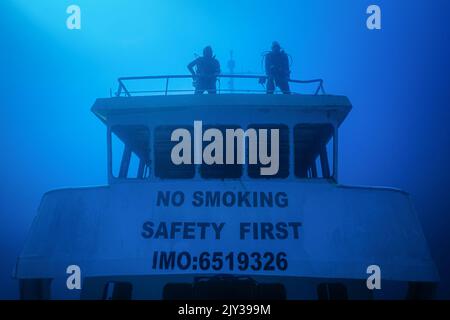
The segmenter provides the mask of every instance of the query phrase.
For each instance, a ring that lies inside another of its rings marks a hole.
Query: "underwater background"
[[[354,108],[340,130],[339,179],[341,184],[397,187],[410,192],[441,277],[438,298],[450,298],[450,195],[449,190],[450,166],[450,0],[378,0],[224,1],[195,0],[191,1],[97,0],[1,0],[0,6],[0,299],[18,299],[18,284],[12,277],[15,261],[22,247],[43,193],[56,188],[107,184],[105,126],[89,111],[96,98],[108,96],[116,90],[116,79],[120,76],[163,74],[187,74],[186,66],[204,46],[211,45],[225,72],[230,50],[234,52],[237,73],[262,73],[261,53],[270,49],[272,41],[277,40],[292,57],[292,79],[324,78],[326,93],[347,95]],[[366,8],[371,4],[380,5],[382,12],[382,30],[368,30],[366,26]],[[82,14],[82,30],[69,30],[66,26],[66,8],[73,3],[80,6]]]

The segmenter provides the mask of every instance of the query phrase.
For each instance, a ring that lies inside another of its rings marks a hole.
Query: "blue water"
[[[104,127],[89,111],[96,97],[108,97],[110,88],[115,89],[117,76],[129,75],[166,74],[186,74],[186,66],[205,45],[211,45],[225,70],[230,49],[234,50],[237,72],[261,72],[261,52],[269,49],[272,41],[277,39],[294,60],[292,77],[304,79],[320,77],[325,79],[325,88],[330,93],[347,95],[355,106],[340,132],[340,182],[345,184],[394,186],[411,193],[442,280],[439,293],[442,298],[450,298],[450,237],[450,204],[448,190],[450,154],[450,110],[450,30],[449,26],[450,0],[401,0],[396,1],[382,0],[229,1],[59,0],[6,0],[0,2],[0,182],[0,298],[18,298],[17,284],[11,277],[15,260],[21,248],[43,193],[49,190],[66,186],[106,184],[106,136]],[[380,5],[382,12],[382,31],[369,31],[365,25],[367,5],[374,3]],[[82,30],[66,29],[66,8],[75,2],[82,9]]]

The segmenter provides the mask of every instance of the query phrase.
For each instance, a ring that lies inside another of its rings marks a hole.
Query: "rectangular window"
[[[258,148],[252,148],[247,144],[246,150],[247,150],[248,175],[252,178],[262,179],[281,178],[287,178],[289,175],[289,130],[287,126],[282,124],[268,124],[266,125],[250,125],[248,129],[255,129],[257,133],[258,143],[257,142]],[[270,164],[264,165],[260,163],[260,154],[261,142],[260,138],[262,133],[261,130],[267,130],[267,148],[266,150],[267,154],[272,161]],[[278,156],[271,154],[272,146],[271,135],[272,137],[271,130],[278,129],[279,131],[279,146],[278,150],[279,152]],[[260,169],[269,167],[274,164],[275,158],[278,158],[278,169],[275,175],[263,175]],[[257,153],[253,155],[258,160],[258,164],[251,164],[250,159],[251,155],[250,152]]]
[[[133,287],[131,283],[127,282],[119,282],[111,281],[106,284],[104,288],[103,296],[103,300],[131,300],[132,298]]]
[[[348,295],[347,288],[344,284],[340,283],[320,283],[317,287],[317,292],[318,300],[348,300]]]
[[[39,279],[20,279],[19,283],[20,287],[20,299],[25,300],[49,300],[51,297],[51,291],[52,279],[37,278]]]
[[[295,164],[295,175],[299,178],[307,179],[308,178],[323,178],[328,179],[333,176],[333,169],[334,127],[330,124],[297,124],[294,129],[294,136],[295,152],[294,156]]]
[[[147,127],[143,126],[124,126],[114,126],[110,129],[112,134],[111,139],[112,163],[112,173],[114,177],[124,179],[147,179],[150,175],[150,166],[149,131]]]
[[[233,135],[233,142],[227,140],[227,128],[230,138],[231,136],[231,132],[237,132],[234,130],[240,128],[235,125],[221,125],[219,126],[204,126],[203,129],[205,132],[209,129],[215,129],[219,130],[222,136],[221,141],[215,141],[211,139],[213,141],[203,141],[203,150],[205,150],[209,153],[207,146],[216,143],[222,144],[221,156],[212,151],[211,156],[216,158],[216,160],[221,160],[223,164],[208,164],[204,163],[205,159],[203,159],[203,163],[200,168],[200,171],[202,178],[217,179],[227,179],[240,178],[242,175],[242,164],[238,164],[238,148],[240,145],[244,146],[244,141],[239,139],[239,135]],[[233,160],[227,163],[227,143],[231,143],[228,148],[233,151]],[[243,162],[244,158],[244,149],[242,146],[241,151],[241,156],[240,162]],[[214,145],[218,147],[218,144]]]
[[[180,143],[181,139],[176,141],[171,141],[172,132],[178,129],[189,132],[189,140],[193,135],[193,126],[160,126],[155,129],[154,153],[155,163],[155,176],[162,179],[192,179],[195,175],[195,166],[193,163],[194,159],[193,150],[193,142],[191,141],[190,155],[186,155],[190,158],[190,164],[183,164],[185,163],[177,164],[173,163],[171,156],[172,150],[176,145]],[[182,157],[186,156],[181,153],[177,156]]]

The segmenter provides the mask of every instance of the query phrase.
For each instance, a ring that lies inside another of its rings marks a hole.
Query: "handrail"
[[[115,96],[120,97],[124,93],[126,97],[131,97],[131,93],[127,88],[124,83],[125,81],[142,80],[149,80],[166,79],[165,89],[160,91],[139,91],[140,93],[151,92],[156,93],[154,92],[164,93],[165,96],[170,92],[189,92],[192,90],[169,90],[169,79],[192,79],[196,77],[191,75],[157,75],[153,76],[138,76],[122,77],[118,78],[119,86]],[[288,81],[292,83],[307,84],[318,83],[318,86],[314,94],[314,95],[318,95],[319,93],[326,94],[323,85],[323,79],[301,80],[289,79]],[[221,74],[216,76],[218,79],[222,78],[245,79],[257,79],[261,81],[265,81],[268,76],[250,75]],[[241,90],[237,89],[235,90],[222,90],[224,91],[247,92],[260,92],[255,90]],[[223,91],[219,89],[218,92]]]

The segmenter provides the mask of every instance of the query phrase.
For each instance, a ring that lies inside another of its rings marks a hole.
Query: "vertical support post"
[[[316,161],[312,161],[311,166],[311,170],[312,178],[317,178],[318,174],[317,175],[317,170]]]
[[[339,142],[338,135],[338,129],[337,125],[334,125],[333,142],[333,177],[337,184],[338,180],[338,140]]]
[[[326,145],[322,145],[324,146],[321,146],[320,155],[320,157],[322,172],[324,178],[329,179],[330,177],[330,170],[327,152]]]
[[[149,144],[147,169],[148,170],[147,178],[152,179],[154,178],[154,170],[152,170],[154,167],[153,163],[154,164],[156,160],[155,157],[153,150],[154,146],[156,145],[155,136],[154,134],[150,134],[154,132],[154,127],[150,127],[149,130]],[[153,173],[153,177],[152,175]]]
[[[169,81],[169,77],[167,77],[166,80],[165,94],[167,97],[168,91]]]
[[[121,165],[119,174],[119,178],[126,178],[128,174],[128,171],[131,158],[132,151],[130,147],[127,145],[125,145],[125,148],[122,157]]]
[[[107,172],[108,180],[109,184],[111,184],[113,180],[112,167],[112,135],[111,128],[109,125],[107,128]]]
[[[143,159],[140,159],[139,164],[137,176],[136,178],[141,179],[143,179],[144,176],[145,162]]]
[[[295,158],[295,151],[296,153],[295,146],[295,127],[290,130],[289,126],[288,128],[288,132],[292,132],[291,138],[289,142],[289,145],[293,147],[289,147],[289,175],[287,176],[294,178],[295,176],[295,165],[296,167]]]

